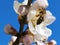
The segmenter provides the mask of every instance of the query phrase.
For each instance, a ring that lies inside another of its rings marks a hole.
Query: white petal
[[[18,14],[18,9],[21,4],[22,3],[17,2],[19,1],[14,1],[13,7],[15,12]]]
[[[21,3],[20,3],[16,0],[15,0],[13,6],[14,9],[17,14],[20,14],[18,11],[20,5],[27,5],[28,1],[29,0],[25,0]]]
[[[52,24],[56,19],[52,14],[50,11],[46,11],[46,16],[45,14],[44,21],[46,25],[48,25]]]
[[[35,35],[36,33],[36,32],[35,28],[34,28],[32,23],[29,21],[28,25],[29,27],[29,31],[30,29],[31,33]]]
[[[16,36],[12,36],[13,43],[14,42],[16,42],[14,41],[18,38]]]
[[[37,25],[36,28],[36,30],[39,34],[48,38],[49,37],[52,35],[52,31],[48,28],[45,26]]]
[[[47,8],[48,6],[48,1],[46,0],[37,0],[33,3],[33,7],[36,7],[34,8],[39,7]]]
[[[52,43],[53,41],[53,45],[56,45],[58,43],[54,40],[51,40]]]
[[[28,14],[27,19],[29,22],[36,14],[36,10],[30,10]]]
[[[46,27],[44,29],[44,34],[47,38],[51,36],[52,34],[52,33],[51,29],[50,29]]]
[[[19,43],[19,45],[23,45],[23,43]]]

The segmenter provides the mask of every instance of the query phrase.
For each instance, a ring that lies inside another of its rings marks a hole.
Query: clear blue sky
[[[19,30],[19,24],[17,19],[18,17],[16,13],[14,12],[13,7],[13,1],[15,0],[0,0],[0,45],[8,45],[8,43],[11,37],[11,35],[8,35],[4,33],[4,26],[8,25],[6,24],[11,24],[12,26],[18,30]],[[52,24],[49,26],[48,26],[51,30],[52,28],[53,33],[51,37],[50,36],[49,40],[53,39],[57,41],[57,45],[60,45],[60,0],[48,0],[49,4],[49,7],[47,9],[51,11],[56,18],[56,21]],[[21,1],[23,0],[19,0]]]

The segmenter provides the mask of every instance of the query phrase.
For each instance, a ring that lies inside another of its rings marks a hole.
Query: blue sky
[[[7,24],[11,24],[15,29],[19,30],[19,24],[17,18],[18,20],[18,15],[14,12],[13,7],[13,1],[15,0],[0,0],[0,45],[8,45],[9,40],[10,42],[11,35],[8,35],[4,33],[4,28]],[[56,18],[56,21],[52,24],[48,26],[51,30],[52,28],[53,33],[51,37],[50,36],[49,40],[53,39],[57,41],[57,45],[60,45],[60,0],[48,0],[49,4],[49,7],[47,9],[48,11],[49,9]],[[19,0],[22,1],[24,0]]]

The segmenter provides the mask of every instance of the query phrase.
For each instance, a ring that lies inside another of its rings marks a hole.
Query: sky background
[[[8,45],[9,40],[10,42],[11,35],[8,35],[4,33],[4,28],[7,24],[11,24],[16,30],[17,28],[17,32],[19,29],[18,16],[13,9],[13,1],[15,0],[0,0],[0,45]],[[49,40],[52,40],[53,39],[57,41],[57,45],[60,45],[60,0],[48,0],[49,4],[49,7],[47,9],[48,11],[49,9],[56,18],[56,21],[52,24],[48,26],[52,31],[54,33],[50,36],[52,37],[49,37]],[[22,1],[24,0],[20,0],[20,2]]]

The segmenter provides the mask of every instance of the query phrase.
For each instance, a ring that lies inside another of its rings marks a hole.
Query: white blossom
[[[30,21],[32,20],[29,20],[28,27],[29,25],[29,30],[35,35],[35,39],[40,40],[48,39],[48,37],[50,37],[52,33],[51,29],[47,28],[48,25],[52,24],[55,20],[56,18],[52,15],[50,11],[46,11],[46,13],[44,17],[44,21],[40,24],[39,25],[35,25],[35,27],[34,27],[32,22]],[[34,17],[33,15],[31,19],[34,19]],[[34,14],[35,13],[30,13],[36,15],[36,13]],[[30,18],[30,16],[28,17]],[[36,19],[35,20],[36,22]],[[38,39],[38,37],[39,37],[39,38]]]
[[[17,14],[21,14],[18,12],[19,6],[23,5],[27,5],[28,1],[29,0],[25,0],[21,3],[17,1],[19,0],[14,0],[14,4],[13,5],[14,10]]]

